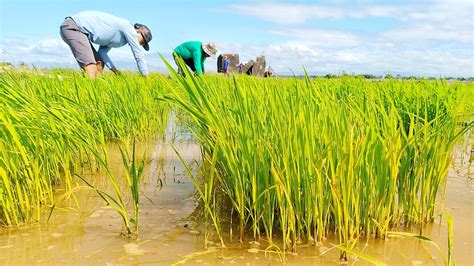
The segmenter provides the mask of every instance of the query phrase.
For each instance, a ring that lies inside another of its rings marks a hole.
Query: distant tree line
[[[313,76],[316,77],[323,77],[328,79],[341,77],[348,76],[357,77],[367,79],[379,80],[386,79],[412,80],[430,80],[443,79],[448,80],[469,81],[474,81],[474,77],[441,77],[443,78],[437,77],[419,77],[411,75],[410,76],[406,76],[398,75],[394,76],[391,74],[382,75],[364,74],[348,74],[344,72],[340,73],[342,74],[337,75],[330,73],[327,74],[323,76]]]
[[[349,74],[343,71],[338,75],[334,75],[336,74],[329,73],[323,76],[313,76],[316,77],[321,77],[329,79],[347,76],[357,77],[367,79],[375,80],[390,79],[409,80],[413,79],[414,80],[433,80],[440,79],[439,77],[419,77],[411,75],[412,76],[406,76],[398,75],[394,76],[391,74],[382,75],[364,74]],[[474,81],[474,77],[443,77],[442,79],[447,80],[470,81]],[[13,68],[16,66],[9,62],[0,62],[0,68]],[[28,64],[24,62],[20,62],[16,67],[24,69],[28,69],[30,68]],[[37,67],[33,66],[34,69],[38,69]],[[295,77],[294,75],[290,75],[291,77]],[[303,76],[295,76],[298,77],[305,77]],[[47,68],[40,68],[45,70]],[[283,77],[286,75],[280,75]],[[53,68],[56,69],[58,68]]]

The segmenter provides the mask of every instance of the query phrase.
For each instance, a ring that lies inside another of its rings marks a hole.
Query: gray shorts
[[[98,62],[102,62],[102,60],[90,41],[89,40],[87,34],[83,33],[74,21],[70,18],[66,18],[60,27],[60,33],[62,38],[69,46],[72,52],[80,67],[83,68],[88,65],[93,64],[97,64]]]

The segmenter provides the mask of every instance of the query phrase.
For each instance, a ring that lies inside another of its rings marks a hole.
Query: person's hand
[[[112,67],[111,70],[114,74],[120,74],[120,70],[119,72],[118,69],[114,67]]]
[[[104,67],[104,66],[103,62],[99,61],[97,61],[96,66],[97,64],[97,68],[98,74],[102,74]]]

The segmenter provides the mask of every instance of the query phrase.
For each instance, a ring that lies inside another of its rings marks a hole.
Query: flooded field
[[[104,77],[92,82],[77,71],[56,70],[43,73],[17,72],[1,76],[0,135],[0,264],[16,265],[33,264],[275,264],[312,265],[316,263],[332,264],[345,263],[367,264],[370,260],[393,264],[445,264],[448,250],[447,212],[454,219],[454,258],[459,265],[470,263],[473,250],[473,191],[471,158],[473,118],[473,83],[447,83],[443,80],[388,80],[373,82],[351,75],[326,79],[321,77],[261,79],[237,75],[232,81],[226,77],[211,75],[201,78],[154,74],[143,80],[135,73]],[[166,141],[148,138],[166,133]],[[434,221],[423,227],[399,225],[423,223]],[[471,146],[464,148],[460,145],[453,146],[456,141]],[[175,155],[175,147],[183,159]],[[464,134],[471,139],[460,140]]]
[[[247,265],[276,264],[312,265],[316,263],[339,263],[339,250],[333,246],[338,241],[329,237],[323,244],[309,245],[298,245],[298,254],[283,254],[276,252],[277,248],[268,248],[265,253],[266,242],[255,243],[250,240],[240,244],[235,236],[232,242],[226,235],[226,248],[222,249],[211,242],[208,249],[204,248],[204,235],[193,213],[197,205],[197,200],[194,187],[182,164],[169,144],[159,141],[142,143],[138,149],[140,153],[147,151],[148,164],[143,179],[140,209],[140,230],[138,239],[128,239],[122,235],[123,226],[119,215],[104,204],[94,192],[85,188],[78,188],[76,195],[80,205],[77,209],[64,209],[56,207],[48,222],[17,228],[4,228],[0,230],[0,259],[3,265],[52,264],[73,264],[86,265],[105,264],[109,265],[126,264],[170,264],[174,263],[195,264],[243,264]],[[454,257],[458,265],[469,264],[474,253],[474,211],[472,207],[474,200],[474,185],[472,178],[473,166],[468,164],[469,157],[468,150],[459,149],[454,155],[455,161],[449,172],[445,209],[454,217]],[[423,235],[433,240],[441,250],[428,242],[413,238],[391,238],[387,240],[361,240],[357,250],[389,264],[418,265],[444,264],[443,256],[447,256],[447,227],[444,217],[423,228]],[[200,149],[198,145],[188,141],[181,141],[176,147],[194,173],[198,173],[200,158]],[[117,147],[110,145],[112,167],[120,174],[121,164]],[[106,189],[105,178],[100,172],[86,177],[95,181],[95,186]],[[368,263],[351,256],[348,262],[363,265]],[[412,232],[419,232],[419,228],[411,228]],[[83,185],[78,179],[78,186]]]

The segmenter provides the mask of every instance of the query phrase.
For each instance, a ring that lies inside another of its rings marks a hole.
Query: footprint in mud
[[[92,218],[96,218],[101,216],[100,213],[95,212],[93,213],[88,217]]]
[[[146,252],[142,249],[140,249],[138,245],[134,243],[128,243],[123,245],[126,254],[136,256],[140,255],[144,255],[145,253]]]
[[[247,252],[252,253],[258,253],[259,251],[259,249],[255,248],[254,248],[247,249]]]
[[[190,230],[189,233],[193,235],[198,235],[201,233],[197,230]]]
[[[62,234],[60,233],[54,233],[50,235],[54,238],[58,238],[62,236]]]

